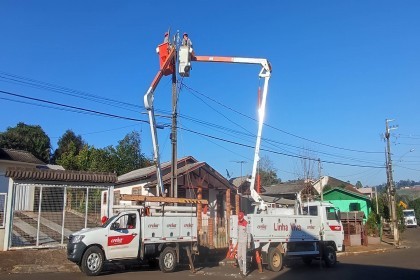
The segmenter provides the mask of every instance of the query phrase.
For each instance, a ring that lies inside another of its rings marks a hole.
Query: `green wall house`
[[[330,201],[334,206],[339,208],[341,212],[359,211],[363,211],[365,215],[365,221],[371,211],[371,201],[369,197],[357,192],[357,190],[351,190],[340,188],[333,188],[333,189],[326,191],[323,195],[324,201]]]

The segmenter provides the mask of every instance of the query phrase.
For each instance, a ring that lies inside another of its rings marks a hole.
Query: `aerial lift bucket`
[[[173,73],[174,71],[174,67],[173,63],[171,63],[164,69],[162,69],[163,66],[170,52],[170,47],[169,42],[167,42],[159,45],[158,48],[159,59],[160,69],[163,70],[163,75],[167,76]]]

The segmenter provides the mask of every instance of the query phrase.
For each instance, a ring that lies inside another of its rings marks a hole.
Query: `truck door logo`
[[[155,223],[154,224],[150,224],[149,223],[148,228],[158,228],[159,226],[159,224]]]
[[[267,228],[267,226],[263,224],[259,225],[256,227],[260,230],[266,230]]]
[[[129,244],[133,240],[135,236],[133,235],[123,235],[119,236],[112,236],[108,237],[108,246],[112,246],[125,245]]]

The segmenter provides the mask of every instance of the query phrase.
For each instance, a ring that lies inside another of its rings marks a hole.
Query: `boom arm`
[[[259,110],[259,118],[257,138],[255,148],[253,167],[250,187],[251,195],[254,201],[260,203],[260,209],[264,210],[266,206],[259,194],[255,190],[255,182],[258,163],[260,159],[259,154],[261,142],[261,138],[266,104],[266,99],[268,91],[268,82],[271,76],[271,66],[267,59],[255,58],[232,57],[212,56],[197,56],[191,55],[191,61],[204,62],[229,63],[248,64],[257,64],[263,66],[258,76],[264,79],[264,83],[261,103]],[[173,47],[161,67],[148,90],[144,96],[144,105],[148,112],[150,124],[154,154],[154,160],[157,172],[157,196],[159,196],[159,190],[164,194],[164,189],[160,164],[159,148],[158,144],[157,131],[153,103],[154,95],[154,91],[165,72],[174,61],[175,53],[175,47]],[[192,49],[188,49],[186,53],[188,57],[192,53]],[[182,46],[181,48],[186,48],[186,46]]]
[[[208,56],[193,56],[192,59],[193,61],[204,62],[235,63],[246,64],[258,64],[262,66],[262,68],[259,74],[259,77],[264,78],[264,83],[261,102],[259,110],[259,117],[257,137],[255,148],[254,157],[250,187],[251,196],[255,202],[259,203],[259,207],[261,210],[265,210],[266,206],[260,195],[256,192],[255,187],[255,182],[257,170],[258,163],[260,159],[259,154],[261,142],[262,129],[264,120],[266,103],[266,99],[268,91],[268,83],[271,76],[271,66],[267,59],[254,58],[232,57]]]
[[[148,112],[149,120],[151,131],[152,141],[154,153],[154,161],[156,166],[157,182],[157,196],[159,196],[159,190],[164,195],[164,187],[162,179],[159,150],[157,134],[157,129],[155,117],[153,104],[154,96],[154,92],[163,75],[165,70],[169,67],[171,63],[174,63],[175,52],[175,48],[171,48],[170,52],[165,61],[156,75],[144,97],[144,105]]]

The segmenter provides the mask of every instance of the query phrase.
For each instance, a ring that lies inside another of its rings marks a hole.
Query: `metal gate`
[[[5,227],[5,218],[6,202],[7,194],[5,193],[0,193],[0,227],[1,229]]]
[[[12,212],[9,248],[48,247],[54,247],[66,244],[70,234],[83,228],[101,226],[101,192],[110,190],[113,187],[95,186],[50,185],[46,184],[27,184],[15,183],[14,186]]]

